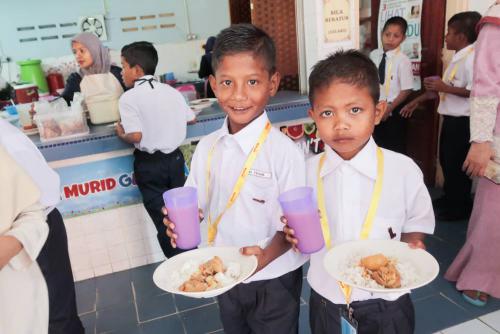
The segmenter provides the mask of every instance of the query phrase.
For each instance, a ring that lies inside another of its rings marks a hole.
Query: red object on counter
[[[58,89],[63,89],[64,87],[64,80],[62,74],[58,73],[51,73],[46,77],[49,88],[50,95],[58,95],[57,92]]]
[[[23,84],[19,85],[14,85],[13,87],[15,91],[15,95],[17,104],[31,103],[32,102],[38,101],[39,96],[38,93],[38,89],[37,85],[33,84]]]

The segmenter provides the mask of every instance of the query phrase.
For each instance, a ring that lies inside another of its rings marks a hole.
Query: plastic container
[[[32,103],[27,103],[23,104],[19,104],[15,106],[19,115],[19,122],[21,127],[25,130],[29,130],[34,128],[33,118],[31,114],[30,115],[30,111],[32,107]]]
[[[197,99],[197,95],[195,86],[191,84],[185,84],[187,85],[182,85],[175,88],[182,94],[186,100],[186,102],[192,101]]]
[[[88,134],[89,133],[89,129],[83,114],[81,113],[69,111],[64,112],[36,113],[34,118],[40,134],[40,140],[43,142],[73,138]]]
[[[114,122],[118,121],[120,117],[118,103],[119,97],[114,96],[110,95],[99,95],[90,97],[84,99],[87,106],[89,112],[90,118],[92,124],[98,124]]]
[[[20,77],[23,82],[30,82],[36,84],[40,92],[45,93],[49,91],[47,82],[43,71],[41,65],[41,60],[37,59],[29,59],[31,60],[19,61],[17,63],[20,67]]]
[[[21,104],[25,103],[29,103],[33,102],[38,101],[39,97],[38,91],[38,87],[34,84],[30,83],[26,84],[24,84],[14,85],[13,87],[15,91],[15,95],[17,103]]]
[[[178,237],[176,241],[177,245],[180,249],[192,249],[200,245],[201,239],[197,193],[197,189],[193,187],[181,187],[177,188],[171,189],[163,193],[163,197],[168,213],[168,217],[175,225],[175,232]]]
[[[289,226],[293,229],[298,242],[297,247],[302,253],[307,254],[315,253],[324,247],[324,238],[322,232],[318,208],[313,196],[313,189],[310,187],[299,187],[282,193],[278,198]]]
[[[64,80],[62,74],[58,73],[52,73],[48,74],[46,79],[47,79],[49,90],[50,95],[58,95],[58,90],[64,88]]]

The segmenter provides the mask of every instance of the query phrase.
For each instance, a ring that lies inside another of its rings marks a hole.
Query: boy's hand
[[[285,234],[286,241],[292,245],[292,249],[296,252],[298,252],[298,248],[297,247],[298,241],[295,237],[294,234],[294,230],[289,227],[287,223],[287,219],[283,216],[279,218],[281,219],[280,220],[285,226],[283,230],[283,231]]]
[[[485,172],[486,168],[489,161],[493,157],[494,153],[490,142],[478,143],[472,142],[468,153],[462,169],[470,176],[476,176],[483,177]]]
[[[269,262],[266,255],[267,255],[265,250],[258,246],[248,246],[246,247],[242,247],[240,250],[241,254],[248,256],[255,255],[257,259],[258,262],[257,267],[254,273],[255,274],[256,273],[266,266]]]
[[[121,123],[122,122],[117,122],[115,127],[118,137],[122,138],[125,134],[124,128],[123,127]]]
[[[407,104],[401,109],[400,114],[403,118],[410,118],[418,106],[419,104],[418,102],[414,100]]]
[[[413,232],[409,233],[402,233],[401,237],[401,241],[404,242],[408,243],[409,247],[415,249],[426,249],[425,245],[423,241],[425,237],[425,234],[420,232]]]
[[[422,240],[415,240],[413,241],[409,241],[408,244],[410,248],[417,249],[421,249],[425,250],[427,248]]]
[[[435,79],[433,80],[428,80],[424,81],[424,85],[427,91],[428,90],[440,92],[446,92],[448,87],[448,85],[443,82],[442,79]]]

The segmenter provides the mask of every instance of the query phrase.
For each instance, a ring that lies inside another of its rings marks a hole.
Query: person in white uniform
[[[37,261],[47,283],[49,295],[49,334],[62,334],[66,333],[83,334],[84,328],[77,314],[74,280],[68,250],[67,235],[62,217],[56,206],[60,201],[60,180],[58,174],[50,168],[41,153],[30,139],[19,129],[4,120],[0,120],[0,145],[3,145],[11,156],[33,180],[41,193],[40,203],[43,207],[49,229],[49,234],[47,240],[38,257]]]
[[[325,271],[323,260],[329,248],[348,241],[368,239],[390,239],[408,242],[411,247],[424,248],[424,235],[433,233],[435,223],[430,196],[424,184],[422,172],[411,159],[401,154],[378,147],[371,136],[375,126],[382,119],[386,106],[386,101],[379,101],[379,87],[376,67],[367,57],[355,50],[337,52],[315,65],[309,79],[309,97],[312,109],[308,112],[317,125],[320,138],[325,142],[325,152],[307,160],[307,184],[315,189],[321,213],[323,235],[326,247],[310,256],[310,266],[307,277],[311,287],[310,308],[310,323],[312,334],[341,333],[341,320],[340,311],[349,311],[358,324],[357,332],[366,334],[377,333],[413,333],[415,323],[414,308],[408,293],[371,293],[355,288],[343,287]],[[289,242],[295,245],[297,241],[291,228],[285,227]],[[368,214],[368,207],[378,208],[372,214]]]
[[[0,333],[31,334],[46,334],[48,330],[48,295],[46,283],[38,265],[36,259],[47,238],[48,229],[42,207],[39,203],[40,193],[33,181],[5,150],[4,146],[0,144],[0,183],[2,187],[0,194]]]
[[[305,184],[305,163],[303,154],[291,140],[271,125],[265,110],[269,98],[275,94],[279,86],[279,76],[275,66],[275,46],[271,38],[261,29],[249,24],[239,24],[222,30],[217,37],[212,57],[215,76],[210,76],[210,83],[218,99],[218,103],[227,115],[222,127],[201,140],[194,153],[186,185],[198,188],[198,200],[208,226],[207,241],[216,246],[240,246],[243,254],[256,255],[259,261],[256,273],[243,283],[218,297],[221,318],[225,333],[232,334],[254,333],[265,334],[285,334],[298,333],[298,322],[304,257],[291,251],[282,231],[278,198],[280,193]],[[168,232],[175,240],[175,226],[167,220],[165,224],[170,224]]]

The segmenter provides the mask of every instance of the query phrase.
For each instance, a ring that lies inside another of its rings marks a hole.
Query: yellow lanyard
[[[376,215],[377,209],[380,201],[383,181],[384,165],[384,158],[382,150],[377,146],[377,175],[372,195],[371,201],[360,235],[360,239],[364,240],[368,238],[373,226],[373,222]],[[331,247],[331,236],[326,209],[323,182],[320,174],[326,158],[326,153],[323,153],[320,159],[317,172],[317,195],[319,204],[321,225],[326,245],[328,249]],[[352,288],[349,286],[339,281],[339,285],[345,297],[347,306],[349,305]]]
[[[385,90],[385,94],[386,102],[389,98],[390,84],[392,76],[392,67],[393,63],[392,58],[397,56],[399,54],[400,50],[399,47],[398,49],[394,55],[395,56],[391,57],[391,60],[388,65],[388,70],[385,76],[385,86],[384,84]]]
[[[258,139],[249,154],[246,160],[242,170],[236,182],[231,195],[223,211],[218,215],[213,223],[212,222],[210,211],[208,217],[208,243],[212,245],[217,234],[217,229],[222,217],[226,212],[235,202],[243,186],[251,168],[272,127],[270,122],[268,120]],[[207,202],[210,197],[210,171],[211,163],[217,142],[216,140],[210,150],[208,155],[206,171],[206,194]]]
[[[448,68],[443,75],[443,81],[447,84],[451,84],[455,77],[459,67],[463,62],[465,62],[469,55],[474,51],[474,47],[470,47],[470,48],[464,56],[464,57],[459,60],[454,66],[451,70],[448,76],[448,78],[446,81],[446,73],[448,72]],[[441,101],[445,100],[446,96],[446,93],[440,93],[440,95]]]

